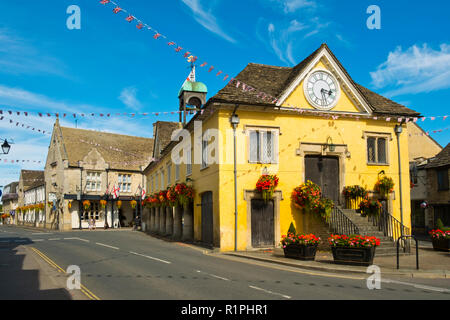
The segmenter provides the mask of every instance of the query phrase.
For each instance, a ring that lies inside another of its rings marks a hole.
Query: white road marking
[[[61,238],[52,238],[47,240],[51,241],[54,241],[61,240]]]
[[[229,279],[222,277],[212,274],[211,274],[197,270],[198,273],[204,273],[212,277],[222,280],[226,281],[230,281]]]
[[[45,240],[43,239],[34,239],[31,241],[36,242],[40,242]]]
[[[119,250],[119,248],[115,247],[100,243],[97,242],[96,244],[102,246],[117,250]]]
[[[129,251],[129,253],[139,256],[140,256],[150,259],[162,262],[167,264],[171,264],[171,262],[164,260],[149,256],[133,252]]]
[[[80,238],[75,238],[78,240],[86,242],[90,242],[90,240],[88,240]]]
[[[50,235],[54,233],[52,233],[32,233],[32,235]]]
[[[444,292],[449,292],[450,294],[450,290],[448,289],[430,286],[412,283],[399,281],[387,279],[382,279],[381,282],[387,283],[398,284],[402,285],[411,286],[418,289],[422,289],[431,291]]]
[[[257,287],[253,286],[249,286],[250,288],[261,291],[265,292],[270,294],[277,295],[281,296],[287,299],[291,299],[291,297],[289,296],[278,293],[272,291]]]
[[[77,240],[78,238],[73,237],[71,238],[64,238],[64,240]]]

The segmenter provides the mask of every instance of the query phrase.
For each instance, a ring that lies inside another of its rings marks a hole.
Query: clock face
[[[305,94],[308,100],[315,108],[323,110],[329,110],[333,108],[336,104],[338,99],[339,90],[338,83],[334,76],[328,72],[322,71],[316,71],[310,74],[306,80],[304,88]]]

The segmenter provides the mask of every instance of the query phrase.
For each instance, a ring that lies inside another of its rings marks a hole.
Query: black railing
[[[379,230],[383,232],[385,236],[389,238],[394,242],[401,237],[411,235],[411,232],[409,228],[405,226],[398,220],[385,210],[387,209],[381,208],[378,215],[369,217],[369,221],[373,222],[373,225],[378,227]],[[411,241],[407,240],[402,241],[402,246],[405,252],[410,252],[410,242]]]
[[[332,210],[330,215],[326,218],[326,222],[328,225],[330,230],[333,234],[350,235],[354,235],[359,234],[359,230],[357,226],[340,210],[336,205]]]

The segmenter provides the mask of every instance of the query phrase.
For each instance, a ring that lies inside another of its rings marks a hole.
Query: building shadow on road
[[[27,238],[0,238],[4,242],[0,243],[0,300],[71,300],[72,298],[67,289],[51,289],[41,290],[40,275],[39,264],[35,263],[34,257],[27,257],[25,249],[19,246],[32,244],[33,242]],[[28,262],[24,261],[29,258]]]

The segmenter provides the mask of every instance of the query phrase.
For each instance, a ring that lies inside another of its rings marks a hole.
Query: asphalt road
[[[450,299],[450,282],[446,280],[435,281],[433,286],[418,285],[410,280],[399,283],[390,283],[382,282],[380,290],[368,290],[366,280],[358,276],[321,274],[270,264],[216,254],[209,254],[203,249],[175,242],[167,242],[139,232],[127,231],[94,231],[42,232],[10,226],[0,226],[0,249],[7,250],[8,246],[22,246],[37,253],[36,257],[65,270],[72,265],[80,266],[81,274],[81,282],[89,298],[96,298],[104,300],[116,299],[175,300],[260,300],[363,299]],[[68,278],[61,271],[56,277]]]

